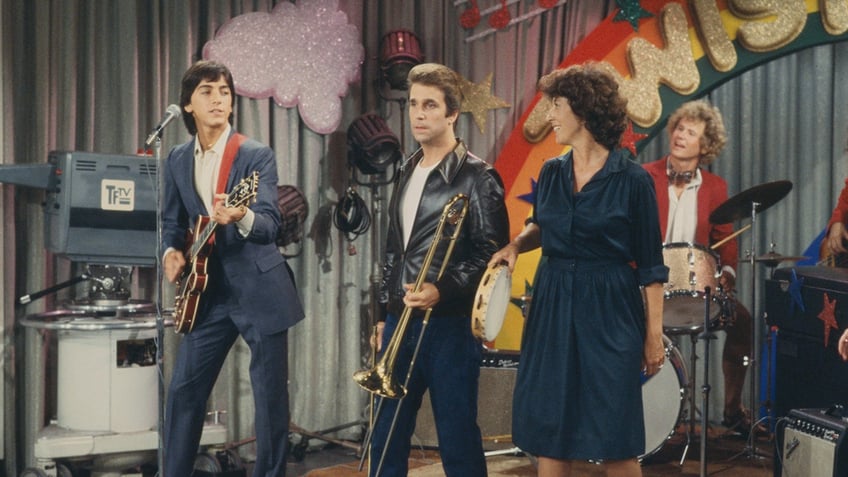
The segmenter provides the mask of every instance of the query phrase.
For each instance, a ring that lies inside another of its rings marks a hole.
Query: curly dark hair
[[[538,80],[537,89],[550,99],[560,97],[566,99],[576,117],[581,120],[596,142],[611,150],[617,148],[627,125],[626,107],[628,102],[620,93],[618,83],[611,75],[594,62],[552,71]]]
[[[181,83],[180,106],[182,110],[182,115],[184,123],[188,131],[192,135],[197,134],[197,127],[193,115],[185,111],[184,107],[191,103],[191,98],[198,85],[203,81],[216,81],[223,77],[230,89],[231,96],[235,102],[235,94],[234,81],[231,73],[227,67],[221,63],[213,61],[202,60],[194,63],[184,74]],[[228,119],[231,126],[233,123],[234,115],[232,112]],[[233,108],[236,104],[232,104]]]

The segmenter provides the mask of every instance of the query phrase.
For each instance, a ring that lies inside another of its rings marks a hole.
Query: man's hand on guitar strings
[[[174,283],[181,274],[186,262],[182,252],[177,250],[173,250],[164,256],[164,269],[165,277],[170,283]]]

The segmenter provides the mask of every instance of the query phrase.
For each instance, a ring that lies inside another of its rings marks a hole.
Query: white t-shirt
[[[426,168],[420,165],[416,166],[404,191],[401,202],[401,225],[403,233],[404,247],[408,244],[417,213],[418,207],[423,194],[424,187],[428,176],[438,163]]]

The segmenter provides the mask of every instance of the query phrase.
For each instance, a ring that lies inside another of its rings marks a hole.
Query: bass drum
[[[688,374],[681,354],[668,337],[663,336],[666,353],[666,360],[659,372],[651,376],[642,375],[642,389],[643,409],[645,428],[645,452],[638,457],[640,461],[651,456],[660,450],[668,439],[673,435],[679,423],[683,411],[685,394],[688,383]]]

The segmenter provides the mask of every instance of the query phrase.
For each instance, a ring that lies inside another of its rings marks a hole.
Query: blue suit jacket
[[[242,179],[258,170],[259,178],[256,201],[248,207],[256,214],[253,228],[247,237],[240,235],[235,224],[217,227],[213,253],[210,259],[209,284],[201,300],[201,306],[196,319],[199,326],[208,307],[222,294],[232,294],[253,326],[266,334],[279,332],[287,329],[305,317],[288,265],[276,246],[275,241],[280,218],[277,202],[277,177],[275,156],[271,148],[248,138],[242,144],[232,164],[226,187],[227,193]],[[198,216],[209,214],[194,186],[194,139],[172,149],[164,165],[163,232],[163,250],[172,247],[181,250],[185,249],[187,231],[193,228]]]

